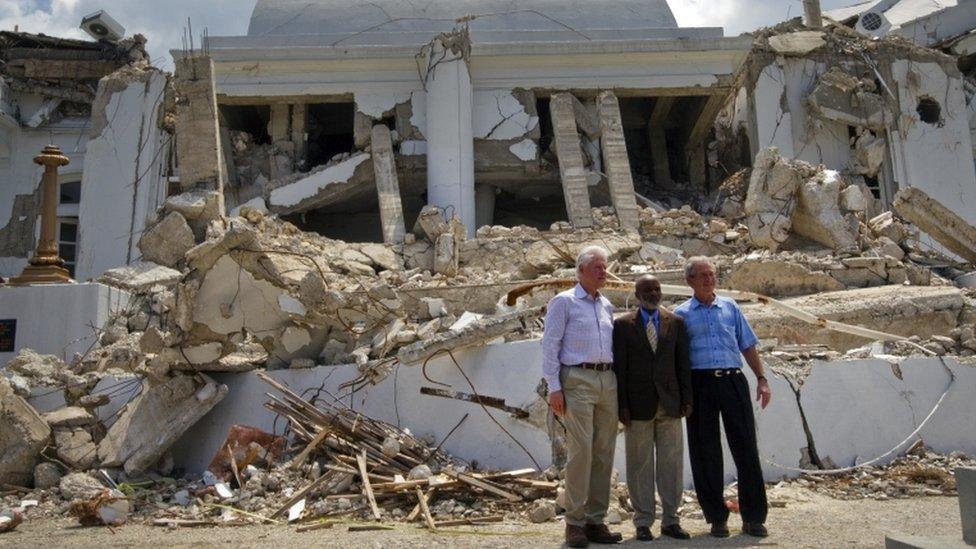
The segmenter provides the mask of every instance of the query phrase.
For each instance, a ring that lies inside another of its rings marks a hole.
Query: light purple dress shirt
[[[550,392],[562,390],[559,378],[560,366],[587,363],[612,363],[613,359],[612,349],[613,307],[609,300],[598,293],[595,300],[578,283],[574,288],[558,294],[550,300],[547,308],[544,333],[542,338],[543,358],[542,371]]]

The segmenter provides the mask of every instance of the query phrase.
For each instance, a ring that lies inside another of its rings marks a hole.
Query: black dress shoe
[[[759,537],[763,538],[768,536],[768,532],[764,524],[760,523],[743,523],[742,529],[742,533],[755,537]]]
[[[661,529],[661,534],[672,538],[684,540],[690,539],[690,534],[686,531],[678,524],[672,524]]]
[[[730,532],[727,523],[723,522],[719,523],[717,522],[712,524],[710,534],[711,536],[719,538],[726,538],[730,536]]]
[[[653,541],[654,537],[649,527],[644,526],[636,527],[636,534],[635,539],[639,541]]]

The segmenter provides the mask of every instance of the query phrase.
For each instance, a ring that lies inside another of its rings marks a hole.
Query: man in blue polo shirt
[[[769,535],[764,525],[768,509],[763,475],[760,462],[749,386],[740,366],[742,356],[758,378],[756,398],[764,409],[770,401],[771,393],[756,346],[759,341],[735,301],[715,295],[716,276],[714,268],[706,257],[692,257],[686,264],[684,271],[687,283],[694,291],[694,296],[675,309],[674,313],[683,318],[688,332],[692,378],[693,412],[687,419],[689,452],[693,478],[699,503],[715,537],[729,537],[727,522],[729,512],[723,498],[724,472],[719,423],[721,417],[730,451],[736,464],[740,510],[743,522],[742,533],[759,537]]]

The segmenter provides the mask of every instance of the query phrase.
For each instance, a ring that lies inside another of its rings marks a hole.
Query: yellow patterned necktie
[[[654,325],[653,319],[649,317],[647,322],[646,331],[647,339],[652,349],[656,354],[658,342],[658,336],[657,331]]]

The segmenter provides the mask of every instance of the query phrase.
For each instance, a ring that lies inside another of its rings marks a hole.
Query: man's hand
[[[565,413],[566,407],[563,391],[560,390],[549,393],[549,403],[555,415],[562,417]]]
[[[771,399],[771,390],[767,380],[763,379],[760,379],[757,384],[757,396],[756,400],[760,402],[761,409],[765,409],[768,405]]]
[[[693,405],[691,404],[686,404],[681,406],[681,417],[686,418],[690,417],[692,413],[693,409]]]
[[[620,408],[618,412],[618,417],[620,422],[625,426],[629,426],[630,421],[630,417],[629,408]]]

